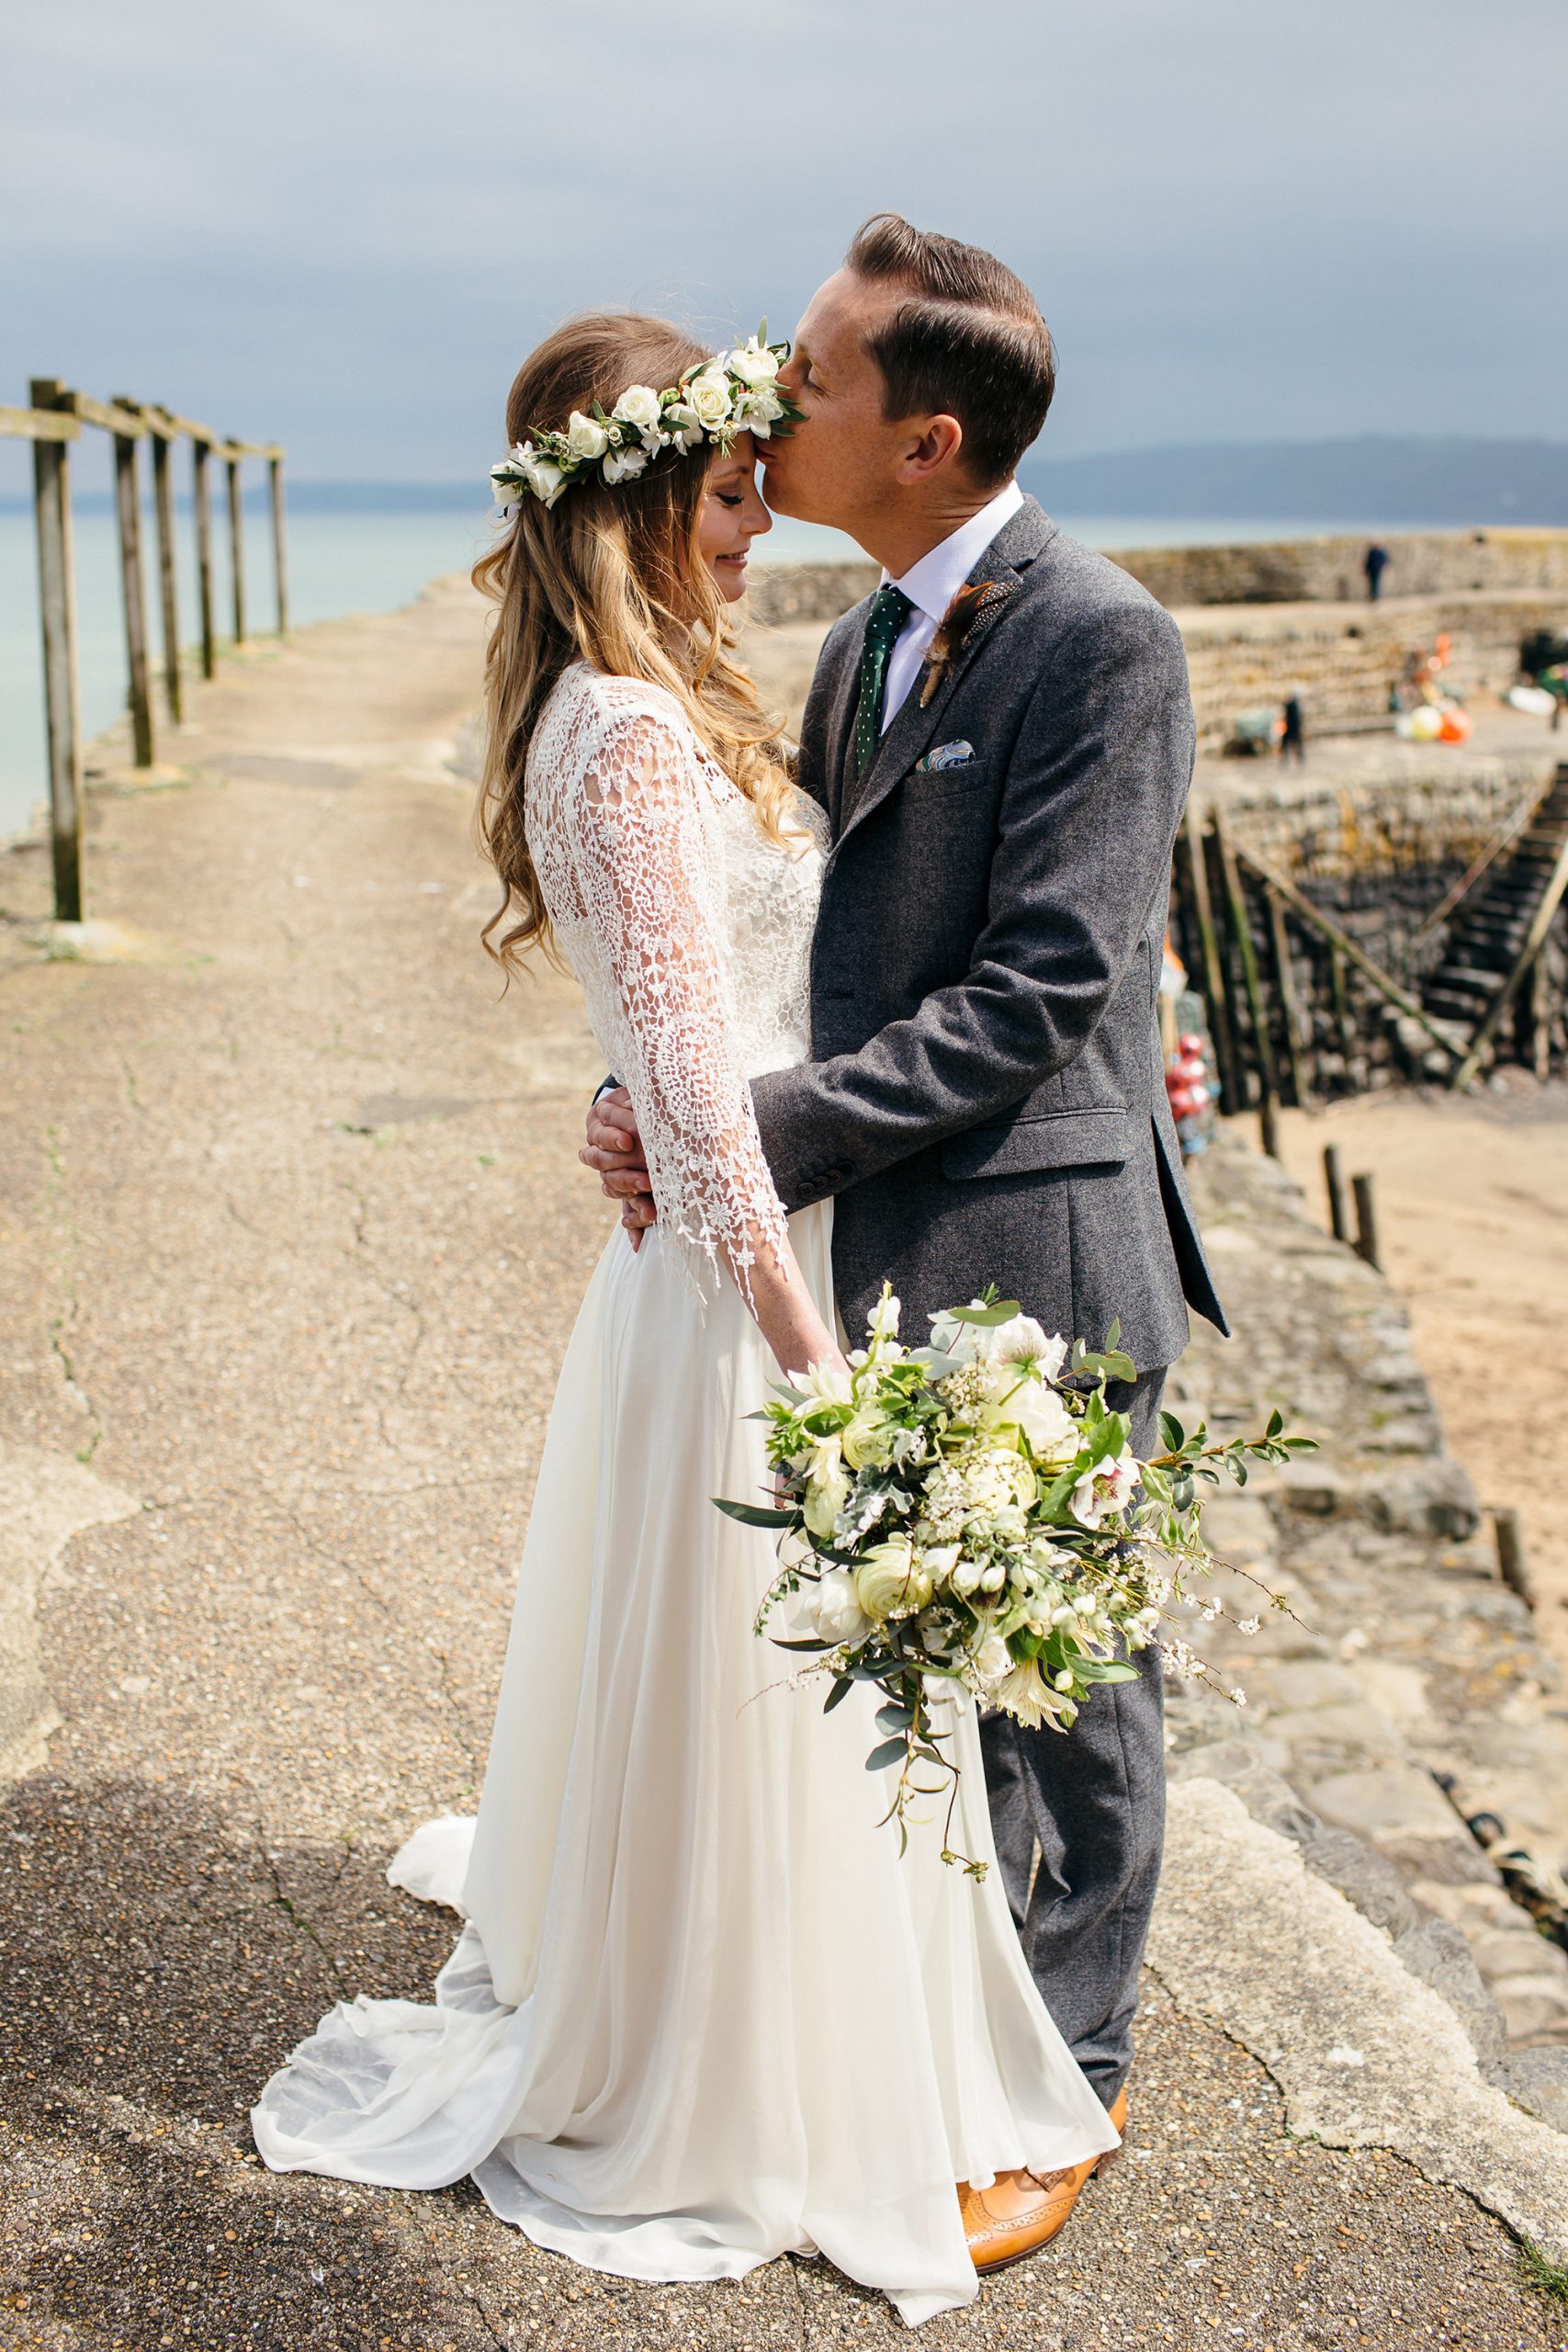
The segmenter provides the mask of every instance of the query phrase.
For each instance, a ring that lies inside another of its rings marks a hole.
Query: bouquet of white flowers
[[[889,1819],[904,1820],[915,1798],[944,1794],[954,1795],[958,1769],[944,1750],[943,1708],[974,1702],[1066,1731],[1092,1687],[1136,1678],[1130,1657],[1154,1642],[1179,1675],[1205,1671],[1168,1619],[1191,1576],[1213,1566],[1201,1538],[1198,1483],[1226,1472],[1245,1485],[1248,1456],[1280,1462],[1314,1442],[1285,1435],[1277,1411],[1262,1438],[1211,1445],[1201,1426],[1190,1435],[1172,1414],[1161,1415],[1162,1454],[1142,1463],[1131,1453],[1129,1419],[1106,1405],[1106,1384],[1136,1376],[1113,1327],[1102,1351],[1066,1342],[995,1295],[933,1317],[931,1345],[911,1349],[897,1340],[899,1304],[886,1287],[849,1367],[795,1375],[763,1411],[778,1499],[773,1507],[715,1498],[732,1518],[779,1532],[782,1566],[756,1621],[762,1634],[791,1595],[795,1631],[773,1637],[830,1676],[829,1711],[861,1680],[878,1685],[885,1697],[868,1770],[900,1766]],[[944,1846],[944,1859],[984,1870]]]

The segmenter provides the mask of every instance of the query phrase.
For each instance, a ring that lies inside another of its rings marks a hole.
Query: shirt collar
[[[919,611],[940,625],[954,597],[987,547],[1023,503],[1023,495],[1015,481],[1010,481],[989,502],[918,560],[895,583]]]

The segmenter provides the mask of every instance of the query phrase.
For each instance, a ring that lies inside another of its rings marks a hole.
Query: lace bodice
[[[809,952],[820,886],[825,821],[816,805],[797,795],[787,846],[769,840],[749,801],[705,753],[678,702],[660,688],[575,663],[564,673],[547,702],[529,749],[525,784],[527,839],[550,922],[581,987],[605,1063],[627,1086],[639,1123],[665,1244],[676,1246],[699,1293],[727,1266],[744,1289],[759,1247],[782,1248],[785,1218],[762,1154],[747,1081],[807,1057],[809,1048]]]

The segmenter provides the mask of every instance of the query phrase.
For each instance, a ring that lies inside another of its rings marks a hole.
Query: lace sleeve
[[[613,989],[614,1064],[630,1093],[645,1148],[662,1238],[680,1246],[695,1289],[704,1292],[703,1272],[727,1266],[750,1305],[750,1269],[762,1247],[782,1261],[786,1220],[763,1155],[729,1005],[724,943],[724,897],[716,812],[693,751],[671,726],[645,712],[629,713],[604,731],[592,751],[568,820],[570,853],[595,948]]]

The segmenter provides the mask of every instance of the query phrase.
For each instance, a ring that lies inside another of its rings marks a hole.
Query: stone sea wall
[[[1237,1337],[1226,1343],[1201,1325],[1167,1399],[1190,1427],[1201,1414],[1220,1437],[1257,1428],[1276,1403],[1323,1451],[1219,1494],[1205,1514],[1214,1550],[1227,1565],[1210,1590],[1229,1614],[1190,1636],[1224,1683],[1245,1689],[1245,1710],[1201,1684],[1173,1687],[1168,1721],[1171,1774],[1222,1781],[1386,1935],[1398,1959],[1450,2001],[1491,2079],[1540,2117],[1568,2130],[1568,1951],[1548,1898],[1568,1860],[1568,1720],[1557,1669],[1536,1640],[1529,1611],[1497,1578],[1494,1549],[1465,1472],[1446,1452],[1438,1412],[1412,1352],[1406,1316],[1382,1278],[1319,1228],[1279,1167],[1224,1133],[1193,1169],[1201,1216]],[[1269,1608],[1254,1579],[1285,1598],[1288,1610]],[[1257,1614],[1262,1625],[1249,1640],[1231,1622]]]

